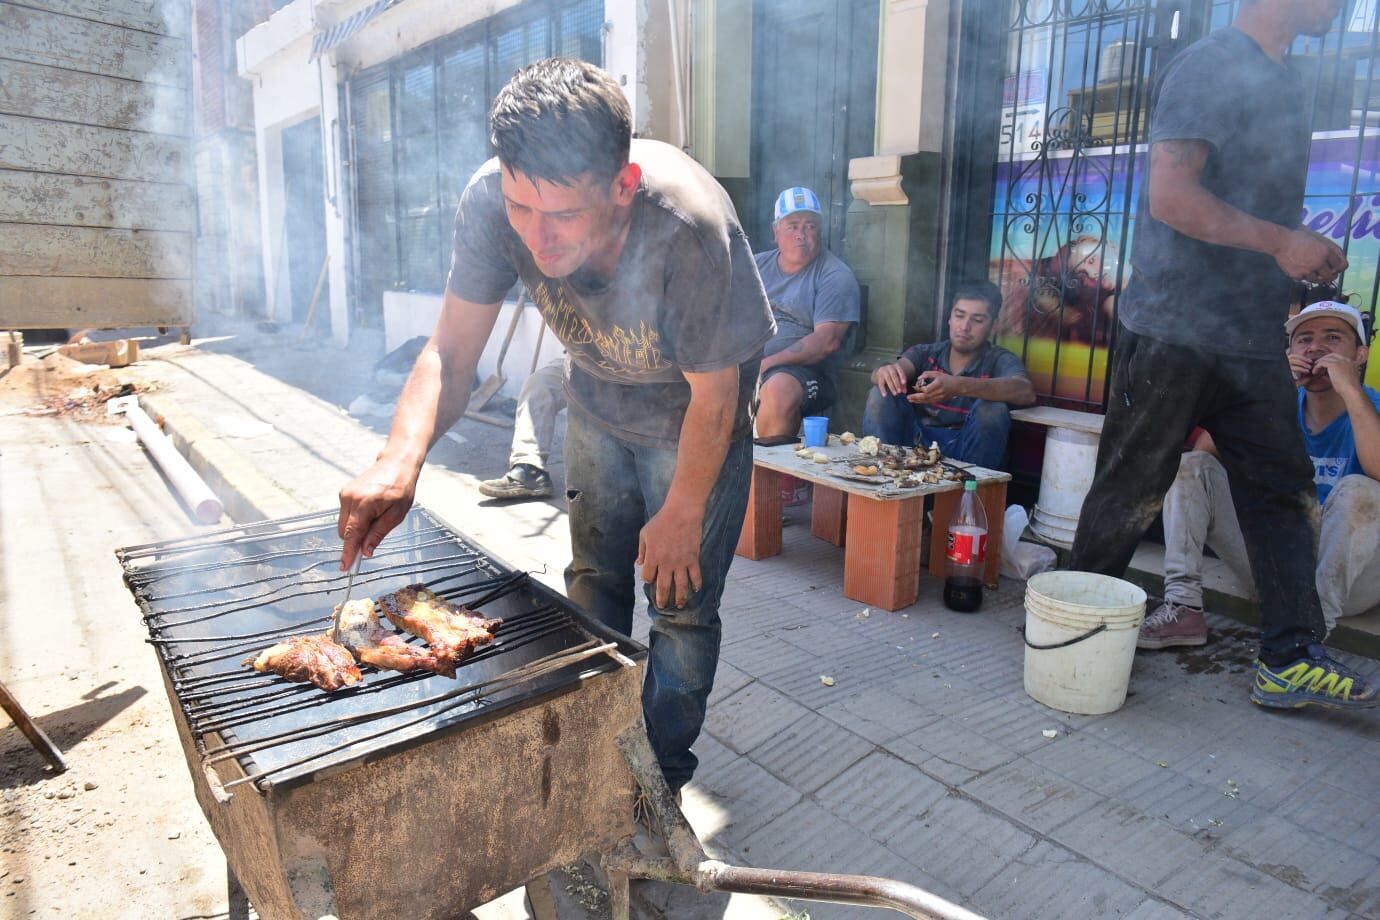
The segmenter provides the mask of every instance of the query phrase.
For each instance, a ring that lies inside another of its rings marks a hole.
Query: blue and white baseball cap
[[[791,187],[780,193],[775,202],[773,224],[792,214],[800,211],[809,212],[822,217],[822,211],[819,200],[815,193],[806,187]]]
[[[1355,307],[1335,301],[1328,300],[1313,303],[1288,320],[1285,325],[1286,335],[1290,336],[1301,324],[1323,316],[1335,316],[1347,322],[1355,331],[1361,344],[1367,343],[1368,337],[1361,314]]]

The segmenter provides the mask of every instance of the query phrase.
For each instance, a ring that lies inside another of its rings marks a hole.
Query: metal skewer
[[[328,634],[331,640],[340,643],[339,622],[339,613],[350,600],[354,579],[362,564],[363,554],[357,556],[354,564],[349,573],[345,590],[345,598],[335,610],[331,618],[331,626]]]

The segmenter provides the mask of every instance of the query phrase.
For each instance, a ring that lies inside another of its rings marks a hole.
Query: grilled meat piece
[[[439,666],[435,652],[426,648],[410,645],[398,634],[381,626],[373,599],[364,598],[349,601],[336,607],[333,613],[335,627],[334,638],[351,651],[359,662],[378,668],[407,672],[419,669],[436,672]]]
[[[476,649],[492,641],[496,630],[502,623],[502,619],[487,619],[466,608],[451,604],[421,585],[412,585],[380,598],[379,605],[388,619],[397,627],[421,638],[429,644],[437,659],[436,672],[454,678],[456,664],[471,654]]]
[[[324,690],[331,691],[350,686],[362,680],[362,674],[348,650],[325,635],[294,636],[244,660],[258,672],[275,672],[290,681],[312,683]]]

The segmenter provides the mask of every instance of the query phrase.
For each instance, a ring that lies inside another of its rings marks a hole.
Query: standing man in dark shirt
[[[626,635],[632,628],[635,565],[641,566],[652,624],[643,703],[650,740],[672,790],[688,782],[698,762],[690,749],[701,728],[717,664],[720,639],[719,602],[745,512],[752,461],[750,402],[764,345],[773,332],[772,319],[748,244],[727,194],[701,166],[676,148],[654,141],[631,141],[630,112],[622,91],[608,73],[581,61],[551,58],[520,70],[497,96],[489,120],[497,157],[478,169],[463,194],[455,221],[454,254],[441,317],[405,386],[387,443],[375,464],[341,490],[342,567],[371,552],[410,508],[426,451],[463,413],[480,352],[491,333],[503,296],[520,278],[567,351],[568,424],[566,455],[573,560],[566,571],[567,595],[598,619]]]
[[[913,345],[893,363],[880,366],[874,371],[863,420],[863,434],[879,437],[884,443],[906,445],[937,443],[944,455],[989,468],[999,468],[1004,460],[1010,428],[1010,406],[1033,406],[1037,396],[1020,357],[990,341],[1002,299],[998,288],[988,280],[963,283],[955,289],[948,322],[948,337],[936,343]]]
[[[1311,464],[1296,421],[1295,395],[1281,332],[1294,279],[1328,282],[1347,266],[1343,254],[1331,241],[1300,226],[1310,138],[1302,88],[1282,62],[1288,47],[1299,34],[1324,36],[1342,6],[1340,0],[1245,0],[1232,26],[1213,33],[1182,52],[1165,70],[1151,124],[1150,172],[1133,243],[1133,275],[1118,305],[1121,323],[1095,477],[1083,507],[1070,567],[1121,576],[1179,468],[1180,447],[1196,424],[1208,430],[1222,455],[1261,603],[1261,643],[1252,700],[1269,708],[1376,706],[1376,687],[1325,654],[1325,626],[1315,586],[1317,501]]]

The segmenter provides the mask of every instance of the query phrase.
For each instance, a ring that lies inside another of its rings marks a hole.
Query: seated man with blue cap
[[[816,194],[804,186],[784,190],[775,201],[773,231],[777,248],[754,255],[777,327],[775,334],[765,347],[761,367],[756,432],[759,438],[797,435],[803,416],[820,414],[835,401],[837,369],[850,352],[851,334],[860,318],[860,288],[850,267],[822,246],[822,209]]]

